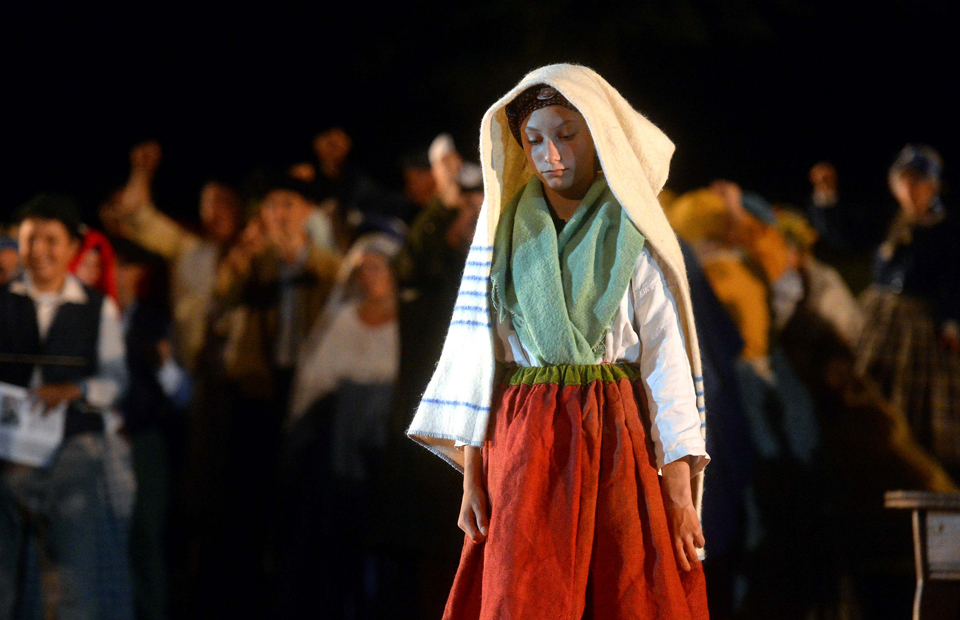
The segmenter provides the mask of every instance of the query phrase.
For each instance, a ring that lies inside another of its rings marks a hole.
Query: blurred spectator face
[[[136,301],[139,288],[145,272],[146,267],[142,265],[119,260],[117,264],[116,276],[117,288],[117,298],[118,304],[121,308],[125,309],[129,307]]]
[[[242,206],[239,196],[230,188],[215,182],[209,182],[202,188],[200,200],[200,215],[203,228],[207,235],[215,242],[222,245],[230,243],[238,231]]]
[[[10,281],[16,276],[19,266],[19,254],[17,250],[13,248],[0,248],[0,285]]]
[[[386,257],[381,254],[373,252],[368,252],[362,256],[354,274],[362,299],[385,299],[395,294],[395,280]]]
[[[279,236],[289,239],[305,234],[305,224],[311,212],[312,204],[297,192],[287,189],[274,189],[267,194],[261,206],[261,216],[263,224],[268,236],[275,238]]]
[[[921,218],[927,211],[935,198],[939,193],[939,184],[936,179],[925,177],[910,171],[905,171],[892,177],[890,181],[891,190],[904,213],[912,219]]]
[[[407,168],[403,170],[404,184],[404,196],[418,206],[426,206],[435,195],[437,190],[437,185],[433,173],[429,168],[425,169],[415,168]]]
[[[81,282],[90,287],[96,287],[100,280],[102,273],[102,264],[100,252],[96,249],[91,249],[88,251],[84,252],[77,265],[74,274]]]
[[[314,141],[314,149],[319,161],[325,169],[332,168],[342,168],[351,149],[352,145],[352,140],[342,128],[333,128],[317,135]]]
[[[21,223],[18,241],[24,265],[34,283],[41,288],[59,285],[68,272],[68,265],[80,247],[80,241],[71,236],[66,226],[58,220],[28,218]]]

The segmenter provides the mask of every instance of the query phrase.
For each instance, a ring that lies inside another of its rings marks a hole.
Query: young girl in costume
[[[697,549],[704,545],[698,517],[705,453],[700,360],[682,254],[657,200],[667,175],[673,144],[591,69],[556,64],[532,72],[485,113],[481,128],[481,161],[484,167],[485,200],[441,359],[407,433],[465,473],[460,525],[467,535],[460,565],[444,618],[707,618],[705,586]]]

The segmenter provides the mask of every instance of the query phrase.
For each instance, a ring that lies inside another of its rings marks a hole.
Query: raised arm
[[[144,142],[133,147],[130,154],[130,174],[126,184],[117,198],[101,210],[101,217],[110,231],[127,238],[141,246],[168,259],[174,259],[199,244],[199,238],[156,208],[153,202],[152,184],[162,157],[161,145],[156,142]]]

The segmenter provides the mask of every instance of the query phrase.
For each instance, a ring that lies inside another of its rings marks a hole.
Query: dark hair
[[[15,218],[16,223],[21,223],[26,219],[54,220],[58,221],[64,225],[71,237],[78,240],[82,238],[82,225],[78,205],[71,197],[61,194],[39,193],[32,198],[17,210]]]

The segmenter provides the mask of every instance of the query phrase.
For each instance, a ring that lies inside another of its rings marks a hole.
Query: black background
[[[309,158],[310,137],[320,128],[341,123],[354,137],[358,162],[386,184],[398,184],[397,158],[407,149],[426,146],[439,131],[452,131],[463,153],[476,159],[477,134],[483,111],[531,69],[552,62],[577,62],[594,67],[678,144],[668,186],[683,191],[720,177],[730,178],[777,201],[802,202],[808,193],[807,170],[817,159],[830,158],[840,167],[842,187],[863,202],[886,198],[885,171],[906,141],[929,142],[944,154],[948,187],[955,176],[958,38],[956,9],[932,2],[851,3],[738,0],[724,2],[652,1],[627,3],[591,2],[394,3],[385,8],[350,0],[340,4],[318,3],[305,8],[220,9],[144,4],[113,9],[43,7],[5,16],[0,31],[3,71],[2,97],[3,211],[8,212],[41,188],[74,193],[91,216],[98,201],[123,180],[129,145],[148,137],[162,141],[166,154],[157,185],[162,205],[182,218],[195,217],[197,189],[207,176],[239,182],[255,165],[279,166]]]

